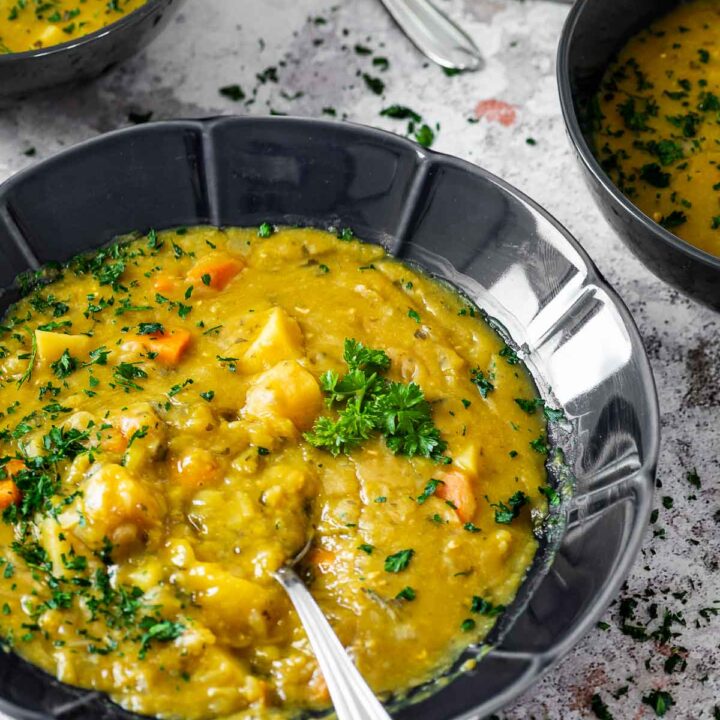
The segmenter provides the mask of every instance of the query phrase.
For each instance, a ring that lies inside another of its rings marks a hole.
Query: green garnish
[[[143,322],[138,324],[138,334],[143,335],[155,335],[164,334],[164,328],[161,323],[153,322],[151,323],[147,322]]]
[[[50,365],[51,368],[57,378],[62,379],[66,378],[76,370],[78,366],[78,361],[70,355],[68,349],[65,349],[60,357]]]
[[[414,589],[409,586],[405,586],[395,597],[395,599],[403,599],[407,601],[413,601],[416,597],[416,593]]]
[[[504,605],[495,605],[491,602],[479,596],[473,596],[471,604],[471,612],[490,617],[494,617],[502,613],[506,609]]]
[[[477,386],[481,396],[483,399],[487,399],[489,393],[495,390],[495,388],[489,378],[485,376],[484,372],[477,368],[471,369],[471,382]]]
[[[386,557],[384,567],[386,572],[393,573],[399,573],[407,568],[411,559],[416,552],[412,549],[405,549]]]
[[[521,510],[528,502],[528,498],[523,491],[517,491],[508,499],[507,503],[501,502],[491,504],[491,507],[495,508],[495,522],[501,524],[511,524],[513,520],[519,516]]]
[[[324,415],[317,418],[311,431],[304,435],[305,439],[315,447],[326,449],[334,455],[349,452],[377,433],[382,434],[388,447],[393,453],[410,457],[419,456],[430,458],[437,462],[449,462],[443,454],[447,446],[436,426],[432,423],[431,409],[420,387],[413,383],[406,384],[388,380],[379,374],[389,369],[390,359],[383,350],[368,349],[355,339],[345,339],[344,356],[349,372],[341,378],[335,371],[327,371],[320,377],[320,384],[327,397],[328,406],[341,405],[336,420]]]
[[[444,483],[443,481],[435,479],[430,479],[426,485],[422,493],[416,499],[417,503],[421,505],[425,503],[430,497],[434,495],[438,487]]]

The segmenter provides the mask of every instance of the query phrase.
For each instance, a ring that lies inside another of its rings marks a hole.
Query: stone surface
[[[639,326],[652,361],[660,395],[664,436],[659,467],[658,513],[624,593],[607,613],[608,630],[594,629],[558,667],[501,716],[510,720],[593,717],[591,698],[597,692],[616,718],[654,717],[654,710],[641,700],[655,690],[666,690],[676,703],[666,716],[678,718],[718,718],[720,709],[720,462],[717,453],[720,423],[720,317],[667,288],[631,256],[600,215],[584,185],[564,132],[554,77],[555,49],[568,6],[549,2],[508,0],[438,0],[444,9],[461,21],[485,54],[486,66],[480,73],[450,77],[426,63],[396,29],[376,0],[346,0],[333,7],[314,0],[190,0],[168,29],[149,49],[102,79],[69,93],[47,94],[0,113],[0,180],[69,145],[128,123],[129,113],[153,113],[153,119],[237,113],[266,114],[272,111],[317,117],[332,107],[341,118],[403,132],[405,123],[380,117],[379,110],[392,103],[406,104],[420,113],[429,125],[441,124],[434,148],[477,162],[521,189],[553,213],[577,237],[629,306]],[[667,674],[663,666],[674,645],[684,648],[687,669]],[[622,623],[660,628],[653,639],[635,640],[619,630]],[[218,87],[239,83],[254,103],[235,103],[219,94]],[[367,89],[362,72],[385,81],[382,97]],[[276,67],[278,82],[256,79],[267,67]],[[371,62],[376,56],[387,57],[391,66],[384,72]],[[696,467],[702,486],[697,490],[686,476]],[[356,53],[356,43],[372,49],[371,56]],[[621,618],[633,610],[631,600],[636,598],[635,618]],[[666,610],[672,614],[662,630]],[[23,153],[35,147],[33,158]]]

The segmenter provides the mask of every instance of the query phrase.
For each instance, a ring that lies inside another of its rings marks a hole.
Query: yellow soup
[[[464,300],[441,284],[387,256],[381,247],[311,229],[277,230],[266,224],[257,229],[182,228],[134,239],[72,262],[53,283],[33,289],[6,314],[0,345],[2,447],[0,479],[0,626],[7,645],[67,683],[106,691],[125,708],[166,718],[266,717],[329,704],[327,690],[297,616],[271,573],[296,554],[315,531],[301,572],[342,640],[377,693],[399,693],[439,674],[466,645],[480,641],[515,594],[538,547],[534,531],[556,495],[546,484],[547,422],[533,383],[516,355]]]
[[[607,71],[595,107],[595,151],[603,167],[618,186],[642,211],[686,241],[712,254],[720,256],[720,0],[696,0],[690,3],[682,3],[674,10],[631,39]]]
[[[33,50],[61,44],[96,31],[115,22],[130,12],[144,5],[148,0],[0,0],[0,54]]]

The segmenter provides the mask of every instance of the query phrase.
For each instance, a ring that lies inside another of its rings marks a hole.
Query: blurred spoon
[[[286,591],[300,618],[326,682],[338,720],[391,720],[390,716],[377,699],[355,666],[314,599],[294,569],[306,554],[311,545],[312,537],[310,537],[300,553],[287,564],[276,571],[273,575]]]
[[[478,70],[484,65],[481,53],[471,38],[428,0],[380,0],[398,25],[418,49],[432,61],[445,68],[452,70]]]

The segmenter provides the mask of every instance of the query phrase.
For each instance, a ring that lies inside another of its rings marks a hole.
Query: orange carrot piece
[[[26,468],[26,464],[22,460],[16,459],[11,459],[3,466],[6,472],[8,477],[13,478],[17,473]]]
[[[197,490],[208,485],[215,485],[221,478],[220,467],[211,452],[202,448],[196,448],[174,463],[173,475],[176,482],[188,490]]]
[[[108,452],[120,454],[124,453],[128,445],[128,438],[124,435],[122,431],[115,428],[110,428],[101,442],[102,449]]]
[[[311,697],[314,702],[325,704],[330,701],[329,691],[324,676],[318,667],[313,673],[308,684],[310,691]]]
[[[216,290],[222,290],[245,266],[245,262],[224,253],[219,252],[206,254],[188,271],[187,278],[194,283],[208,286]]]
[[[177,289],[178,285],[178,279],[173,276],[165,274],[159,274],[154,277],[153,286],[156,291],[160,293],[170,293]]]
[[[3,510],[13,504],[18,504],[22,498],[21,492],[15,482],[11,479],[8,479],[0,481],[0,510]]]
[[[317,547],[311,550],[308,555],[308,560],[311,564],[319,566],[321,569],[326,568],[333,564],[336,559],[336,554],[332,551],[323,548]]]
[[[442,475],[440,479],[444,482],[436,488],[435,493],[439,498],[451,502],[454,507],[459,518],[463,523],[471,521],[475,514],[477,507],[477,503],[471,482],[468,476],[461,472],[457,471],[452,471]]]
[[[186,330],[178,328],[173,330],[168,331],[151,335],[142,335],[137,337],[137,340],[149,351],[156,354],[155,359],[167,365],[175,365],[180,361],[183,354],[190,344],[191,338],[191,334]]]

